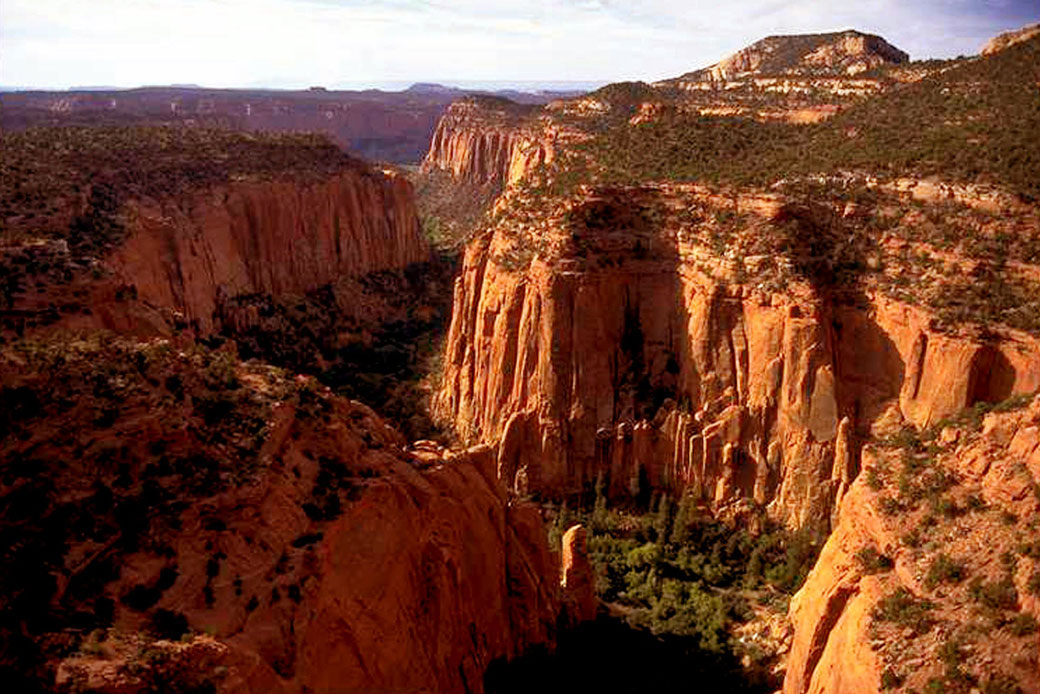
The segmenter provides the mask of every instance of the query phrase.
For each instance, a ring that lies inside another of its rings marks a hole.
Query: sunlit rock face
[[[637,498],[655,489],[694,493],[723,516],[761,507],[791,527],[825,530],[859,468],[859,441],[909,422],[924,427],[979,400],[993,400],[1040,387],[1040,349],[1035,338],[1008,330],[995,338],[938,330],[930,312],[869,291],[859,304],[831,300],[830,291],[793,278],[781,291],[740,277],[735,260],[702,245],[707,226],[685,230],[676,220],[695,204],[710,212],[721,204],[747,212],[750,235],[774,234],[791,212],[781,196],[758,194],[722,198],[698,187],[674,185],[592,192],[539,217],[521,230],[504,216],[469,247],[455,290],[455,303],[435,412],[464,438],[497,446],[499,478],[518,491],[558,498],[590,489],[601,476],[612,498]],[[605,226],[574,225],[573,219],[593,213],[611,221]],[[663,223],[632,216],[638,209],[659,209]],[[503,209],[525,209],[514,196]],[[750,256],[746,261],[765,262],[770,256]]]
[[[874,692],[898,684],[920,690],[933,681],[948,687],[970,677],[985,687],[1001,687],[1029,693],[1038,691],[1036,622],[1040,609],[1037,598],[1040,564],[1021,538],[1036,536],[1027,529],[1040,512],[1040,498],[1034,492],[1040,482],[1040,450],[1037,433],[1040,422],[1040,398],[1016,412],[987,414],[979,429],[968,423],[952,424],[935,433],[928,445],[903,451],[879,445],[864,451],[863,466],[870,471],[856,479],[841,505],[839,519],[805,585],[792,601],[790,614],[796,630],[783,691],[787,694],[851,691]],[[914,488],[942,478],[936,513],[925,499],[915,500]],[[979,630],[980,620],[989,620],[992,628]]]
[[[474,97],[453,103],[438,123],[428,152],[423,162],[423,171],[443,170],[450,173],[457,182],[502,187],[518,181],[538,166],[553,162],[561,129],[538,118],[536,109],[500,99]]]

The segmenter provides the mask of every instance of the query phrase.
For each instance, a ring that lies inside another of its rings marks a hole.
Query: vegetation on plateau
[[[120,203],[129,199],[164,198],[188,190],[240,180],[291,177],[314,180],[345,168],[361,169],[362,165],[323,136],[306,134],[246,133],[186,127],[73,127],[65,128],[38,128],[16,133],[5,133],[0,143],[0,242],[9,243],[26,238],[66,238],[74,251],[80,245],[98,252],[108,247],[118,233]]]
[[[674,113],[653,122],[631,127],[625,124],[600,135],[578,149],[592,161],[560,176],[563,183],[591,176],[597,181],[628,183],[649,180],[691,180],[742,185],[769,185],[781,179],[853,171],[888,177],[904,175],[939,176],[946,180],[1003,184],[1030,200],[1040,199],[1040,142],[1034,135],[1040,125],[1040,100],[1035,87],[1040,56],[1040,39],[1029,40],[988,58],[975,59],[857,104],[820,124],[803,126]]]

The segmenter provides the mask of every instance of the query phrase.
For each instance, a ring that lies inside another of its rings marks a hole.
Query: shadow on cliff
[[[235,341],[242,358],[256,358],[296,372],[313,375],[339,395],[364,402],[390,420],[410,440],[440,438],[441,431],[428,415],[424,380],[437,368],[436,355],[450,319],[452,279],[456,270],[456,259],[443,255],[432,262],[412,265],[402,270],[371,273],[343,286],[325,285],[302,296],[278,298],[265,293],[234,297],[221,307],[219,342],[226,337]]]
[[[492,662],[485,675],[484,683],[487,694],[526,694],[530,692],[570,692],[584,691],[606,694],[614,693],[690,691],[692,687],[701,692],[771,692],[777,688],[778,682],[752,681],[734,654],[718,654],[698,649],[696,639],[659,635],[632,627],[622,620],[602,615],[597,620],[560,633],[556,652],[550,653],[543,648],[536,648],[510,662],[500,659]]]

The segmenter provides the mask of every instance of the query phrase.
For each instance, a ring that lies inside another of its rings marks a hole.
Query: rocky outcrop
[[[837,692],[877,692],[897,686],[948,691],[973,683],[985,690],[1040,692],[1037,661],[1036,619],[1039,615],[1040,565],[1031,528],[1040,510],[1040,449],[1036,432],[1040,423],[1040,398],[1020,412],[989,414],[978,432],[968,423],[929,432],[900,451],[880,445],[864,451],[864,466],[871,471],[855,481],[842,504],[839,520],[804,586],[792,601],[790,614],[796,630],[784,686],[785,694]]]
[[[400,175],[372,172],[349,172],[317,184],[303,186],[292,183],[233,184],[224,190],[208,190],[185,202],[134,206],[129,237],[107,262],[120,279],[135,287],[138,299],[150,305],[171,308],[206,331],[222,298],[251,293],[298,294],[343,277],[357,277],[376,271],[397,269],[431,259],[428,244],[420,232],[410,185]]]
[[[493,476],[493,454],[484,448],[432,456],[408,449],[402,437],[366,406],[339,398],[305,378],[290,379],[274,368],[236,363],[231,355],[163,341],[118,347],[104,340],[93,345],[49,346],[65,360],[48,373],[27,372],[20,360],[5,361],[3,433],[23,432],[0,439],[6,477],[0,490],[6,510],[0,532],[19,541],[4,547],[5,564],[26,569],[4,575],[1,670],[23,676],[32,670],[34,651],[55,662],[58,685],[79,691],[146,692],[153,678],[172,688],[210,681],[222,693],[417,691],[481,692],[484,670],[493,659],[514,657],[532,644],[552,644],[562,597],[557,560],[550,554],[537,507],[509,497]],[[102,629],[79,651],[53,646],[63,627]],[[17,465],[29,455],[47,458],[35,479],[25,479]],[[77,409],[71,413],[60,403],[74,396]],[[7,404],[32,403],[12,414]],[[104,421],[94,416],[97,407],[109,412]],[[49,377],[70,384],[55,390]]]
[[[573,526],[566,531],[562,538],[561,578],[560,583],[569,620],[573,623],[595,620],[598,608],[598,602],[595,589],[595,576],[593,568],[588,558],[585,528],[579,524]]]
[[[898,68],[909,61],[907,54],[891,45],[880,37],[855,31],[835,33],[767,37],[706,68],[654,83],[663,93],[674,92],[684,110],[711,116],[745,115],[764,121],[780,120],[795,123],[813,123],[831,117],[844,106],[877,94],[910,77]]]
[[[640,496],[652,489],[687,490],[725,514],[757,505],[791,526],[825,529],[839,499],[859,472],[858,440],[908,421],[925,426],[979,400],[993,400],[1040,387],[1040,347],[1035,339],[1016,333],[984,338],[938,332],[926,311],[874,295],[867,298],[869,310],[833,301],[803,282],[791,280],[783,293],[741,283],[728,269],[733,263],[700,245],[711,227],[692,232],[649,228],[637,211],[673,206],[710,217],[717,204],[730,205],[767,221],[757,234],[775,234],[768,225],[786,218],[782,199],[751,195],[723,200],[696,187],[597,192],[550,218],[539,217],[530,236],[511,228],[503,217],[494,232],[471,244],[459,279],[435,412],[466,439],[497,445],[498,477],[517,490],[559,497],[587,490],[602,474],[612,497]],[[592,214],[594,224],[584,228],[566,221]]]
[[[533,109],[501,99],[476,98],[472,97],[452,104],[437,126],[427,155],[423,163],[423,171],[440,170],[450,172],[456,181],[499,188],[516,182],[538,166],[552,162],[557,150],[558,129],[538,120]]]
[[[988,56],[999,52],[1011,46],[1031,38],[1040,34],[1040,24],[1031,24],[1016,30],[1005,32],[988,41],[981,50],[981,56]]]
[[[850,30],[837,33],[782,36],[770,36],[746,47],[710,67],[684,75],[678,80],[690,82],[708,81],[723,84],[737,78],[762,75],[810,75],[825,72],[834,75],[854,75],[882,65],[905,63],[910,59],[906,53],[890,45],[881,37]]]

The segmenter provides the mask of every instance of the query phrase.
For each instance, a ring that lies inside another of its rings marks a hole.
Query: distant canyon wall
[[[327,92],[323,90],[294,92],[152,88],[123,91],[25,92],[4,93],[0,99],[4,107],[0,123],[6,131],[16,131],[31,127],[65,125],[71,126],[157,124],[186,125],[192,127],[213,127],[249,132],[317,132],[326,134],[341,147],[370,160],[409,164],[419,162],[428,149],[431,136],[450,100],[450,96],[399,93]]]
[[[21,296],[17,307],[28,314],[44,311],[74,294],[85,309],[62,316],[59,325],[68,328],[101,328],[142,335],[167,333],[174,326],[189,326],[206,333],[214,328],[224,302],[237,296],[258,293],[275,295],[300,294],[345,277],[359,277],[377,271],[396,270],[432,259],[430,248],[419,227],[411,185],[399,175],[368,169],[343,171],[314,183],[288,179],[257,182],[236,182],[195,191],[173,199],[130,201],[121,211],[126,238],[96,262],[95,276],[77,279],[71,284],[53,284],[40,293]]]
[[[557,132],[551,127],[541,129],[536,121],[520,127],[505,109],[521,108],[514,104],[498,108],[470,100],[454,102],[437,125],[429,150],[423,162],[423,171],[439,170],[449,172],[456,181],[480,185],[489,185],[500,188],[516,182],[540,165],[551,163],[556,155]]]

